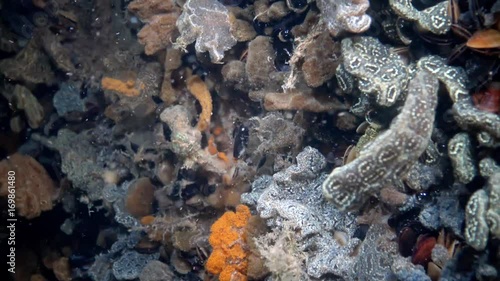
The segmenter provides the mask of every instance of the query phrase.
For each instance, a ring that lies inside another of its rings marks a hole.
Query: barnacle
[[[430,261],[431,257],[432,250],[436,244],[436,238],[432,236],[421,235],[418,239],[417,242],[415,250],[412,256],[412,263],[417,264],[425,265]]]

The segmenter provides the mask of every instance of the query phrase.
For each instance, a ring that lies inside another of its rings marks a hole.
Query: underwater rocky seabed
[[[11,280],[110,280],[500,280],[500,80],[498,75],[500,39],[500,1],[369,0],[176,0],[0,0],[0,158],[0,188],[2,220],[7,220],[8,170],[16,174],[16,273]],[[2,247],[6,246],[7,234],[1,234]]]

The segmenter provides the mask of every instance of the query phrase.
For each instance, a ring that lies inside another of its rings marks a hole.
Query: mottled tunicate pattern
[[[54,94],[53,101],[54,106],[57,112],[61,117],[68,113],[73,112],[84,112],[86,108],[85,105],[85,99],[80,97],[80,86],[76,83],[69,83],[65,82],[60,85],[60,89]]]
[[[354,77],[348,72],[346,70],[343,64],[341,64],[337,67],[336,71],[336,75],[337,83],[340,89],[343,93],[349,93],[353,91],[354,81]]]
[[[460,184],[454,184],[450,191],[442,191],[433,201],[424,204],[421,212],[418,218],[422,225],[431,230],[438,230],[445,228],[453,233],[458,237],[463,237],[463,233],[462,229],[465,218],[465,213],[463,208],[460,204],[459,199],[464,186]]]
[[[386,275],[390,272],[392,263],[399,257],[396,240],[397,238],[395,233],[386,225],[379,224],[375,224],[370,226],[365,238],[360,248],[357,261],[353,269],[355,276],[355,280],[384,280]]]
[[[237,42],[236,38],[231,34],[231,22],[229,12],[225,6],[216,0],[188,0],[183,7],[183,12],[179,17],[176,24],[181,34],[177,39],[176,45],[184,48],[188,45],[196,41],[195,46],[196,51],[200,53],[208,51],[210,55],[212,62],[216,63],[221,61],[224,56],[224,51],[231,49]]]
[[[402,258],[394,260],[391,266],[391,270],[394,274],[398,281],[399,280],[424,281],[431,281],[431,278],[427,275],[425,270],[423,266],[419,265],[415,265],[409,261]],[[369,280],[373,280],[370,277]],[[387,278],[383,279],[387,281]]]
[[[323,192],[325,197],[332,202],[341,210],[353,210],[366,201],[368,197],[378,191],[386,184],[405,175],[408,170],[425,150],[432,134],[437,97],[438,81],[431,75],[421,70],[410,83],[408,96],[401,112],[395,119],[388,130],[383,133],[363,150],[358,158],[347,165],[334,169],[323,184]]]
[[[441,2],[434,6],[428,8],[421,11],[417,10],[411,3],[411,0],[390,0],[389,3],[393,10],[400,16],[405,19],[409,20],[416,21],[420,28],[435,34],[443,34],[447,33],[450,29],[451,25],[451,17],[450,13],[448,9],[448,1]]]
[[[500,116],[496,114],[480,110],[474,106],[467,89],[467,75],[463,68],[450,66],[446,65],[446,59],[436,56],[428,56],[419,60],[416,67],[429,71],[441,81],[446,87],[450,97],[454,103],[452,108],[454,118],[460,127],[465,130],[474,129],[482,130],[490,134],[496,138],[500,138]]]
[[[355,33],[361,33],[365,31],[370,27],[371,19],[365,12],[369,7],[369,0],[318,0],[317,3],[318,7],[321,11],[321,16],[327,27],[331,35],[335,36],[344,31]]]
[[[458,182],[466,184],[472,181],[477,174],[477,170],[473,156],[472,146],[470,138],[467,133],[462,132],[457,134],[451,138],[448,144],[448,153],[453,167],[454,173],[455,178]]]
[[[306,271],[309,276],[320,279],[325,275],[335,275],[347,280],[352,280],[351,269],[356,257],[352,253],[361,240],[353,237],[357,226],[354,215],[341,212],[322,198],[321,185],[326,177],[324,170],[326,166],[326,158],[317,150],[307,146],[297,157],[297,163],[271,176],[263,176],[258,178],[253,182],[251,192],[242,195],[242,203],[255,207],[260,217],[266,220],[267,225],[276,233],[287,236],[287,227],[294,230],[293,235],[298,242],[297,247],[291,250],[302,256],[306,256]],[[336,240],[334,236],[335,232],[343,233],[347,241],[343,245]]]
[[[437,183],[442,179],[443,175],[442,171],[435,166],[427,165],[417,162],[409,171],[407,175],[406,182],[409,188],[416,191],[423,191],[429,189],[430,186]]]
[[[355,37],[342,40],[342,52],[344,60],[343,64],[346,71],[358,78],[358,86],[360,90],[366,93],[375,93],[377,104],[384,106],[391,106],[397,101],[401,93],[406,87],[408,79],[408,71],[402,59],[396,54],[391,52],[389,48],[385,46],[376,39],[371,37]]]
[[[444,155],[440,153],[437,147],[438,143],[436,143],[431,140],[426,150],[421,157],[422,162],[417,162],[409,171],[406,177],[405,184],[410,188],[416,191],[422,191],[426,190],[433,185],[438,184],[442,180],[443,176],[443,168],[445,160]]]
[[[117,279],[122,280],[132,280],[138,278],[143,268],[147,265],[149,261],[159,259],[159,253],[151,254],[141,254],[135,251],[127,251],[122,254],[118,260],[114,262],[112,269],[113,269],[113,274]]]
[[[459,126],[466,130],[471,129],[477,129],[484,130],[492,135],[496,138],[500,138],[500,116],[490,112],[480,110],[474,106],[470,98],[468,96],[467,98],[459,100],[454,104],[452,109],[454,117],[457,122]]]
[[[468,244],[477,250],[485,250],[488,240],[488,234],[489,230],[488,225],[486,219],[486,214],[488,206],[488,196],[485,190],[481,189],[473,194],[469,200],[466,207],[466,220],[465,237]]]
[[[495,238],[500,238],[500,172],[497,172],[490,177],[486,186],[486,188],[478,190],[470,197],[466,207],[466,218],[465,237],[468,244],[477,250],[483,250],[486,248],[488,241],[488,237],[490,233]]]
[[[487,178],[496,173],[500,172],[500,167],[493,158],[489,157],[487,157],[482,159],[479,163],[479,172],[481,176]]]
[[[500,143],[497,142],[493,136],[489,133],[482,131],[477,134],[476,137],[479,146],[487,147],[491,148],[495,148],[499,146],[500,146]]]
[[[102,153],[91,144],[86,136],[86,132],[82,132],[78,134],[68,129],[59,129],[57,137],[47,138],[38,134],[33,134],[32,138],[50,149],[59,151],[61,158],[61,170],[72,183],[73,187],[85,191],[90,200],[93,201],[102,199],[102,191],[104,184],[102,177],[103,165],[98,156]]]
[[[491,177],[488,183],[489,201],[489,207],[486,218],[489,225],[491,234],[496,238],[500,238],[500,172],[498,172]]]

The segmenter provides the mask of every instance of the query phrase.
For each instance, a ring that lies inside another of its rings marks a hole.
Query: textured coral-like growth
[[[483,91],[477,92],[473,94],[472,99],[476,107],[480,110],[498,114],[500,113],[500,83],[495,82],[490,84],[488,88]]]
[[[17,153],[0,162],[0,171],[3,176],[0,180],[0,196],[7,196],[13,193],[9,193],[9,185],[7,175],[9,171],[15,171],[15,180],[13,184],[15,192],[15,197],[16,207],[19,215],[28,219],[38,217],[42,211],[51,210],[53,206],[52,202],[56,194],[55,186],[52,180],[43,166],[31,157]]]
[[[180,9],[175,4],[173,0],[134,0],[128,6],[128,10],[139,16],[146,24],[137,35],[140,43],[145,45],[145,52],[147,55],[151,55],[165,48],[170,45],[174,38],[172,38],[176,25],[176,21],[180,13]]]
[[[248,52],[247,61],[245,66],[245,70],[248,76],[248,79],[252,88],[259,89],[264,88],[269,85],[271,81],[270,77],[273,72],[275,72],[275,67],[273,62],[275,58],[275,52],[272,45],[272,41],[270,37],[264,36],[258,36],[248,44]]]
[[[327,176],[323,171],[327,164],[326,159],[319,151],[311,147],[307,147],[297,155],[295,164],[270,176],[263,176],[255,180],[252,185],[252,192],[242,195],[242,202],[254,206],[260,217],[266,220],[266,224],[272,229],[272,233],[258,238],[259,244],[259,251],[266,260],[266,264],[273,275],[273,280],[305,280],[309,277],[315,280],[324,280],[324,276],[335,276],[343,280],[353,280],[351,271],[355,258],[352,253],[359,244],[359,239],[353,237],[357,227],[355,217],[351,214],[341,212],[322,198],[321,184]]]
[[[292,89],[282,93],[270,92],[265,94],[263,102],[263,106],[267,111],[286,110],[299,110],[315,112],[321,112],[346,109],[345,105],[336,99],[328,98],[328,99],[320,96],[316,96],[311,93],[306,93],[297,89]]]
[[[322,32],[313,36],[307,36],[306,41],[297,46],[297,49],[303,48],[304,50],[303,63],[301,68],[304,74],[304,77],[308,85],[312,87],[318,87],[333,77],[335,73],[335,70],[340,62],[340,43],[333,41],[327,32]]]
[[[179,47],[184,48],[188,45],[196,41],[195,48],[197,52],[202,53],[208,51],[213,63],[220,62],[224,56],[224,51],[228,50],[238,42],[231,32],[231,26],[234,21],[226,7],[217,0],[188,0],[183,7],[183,12],[177,21],[177,27],[181,33],[176,42]]]
[[[425,150],[432,134],[437,99],[438,81],[426,71],[419,71],[410,83],[408,96],[401,112],[395,119],[388,130],[383,133],[365,148],[353,162],[333,170],[323,184],[324,196],[342,210],[352,210],[359,206],[367,200],[369,196],[377,192],[386,184],[392,182],[396,179],[406,175],[408,170]]]
[[[68,281],[72,280],[71,275],[71,268],[68,257],[61,257],[56,260],[52,263],[52,267],[54,274],[59,281]]]
[[[344,31],[355,33],[361,33],[367,30],[371,23],[371,19],[369,15],[364,14],[369,7],[369,0],[318,0],[317,3],[318,7],[321,11],[321,15],[324,22],[325,22],[330,33],[335,36]]]
[[[38,102],[37,98],[33,95],[29,89],[21,85],[15,85],[13,93],[13,97],[9,101],[17,107],[17,109],[22,110],[25,112],[29,126],[34,129],[39,128],[43,121],[44,117],[44,110],[42,105]]]
[[[175,24],[178,17],[178,13],[171,13],[158,15],[153,16],[148,22],[148,24],[143,27],[137,35],[138,39],[141,44],[145,45],[145,52],[147,55],[151,55],[169,46],[172,40],[172,35],[175,28]]]
[[[152,17],[157,14],[168,13],[176,9],[175,2],[170,0],[134,0],[127,6],[128,10],[139,16],[142,19],[147,19]]]
[[[238,205],[235,212],[229,211],[219,218],[211,227],[211,233],[209,238],[209,242],[213,249],[212,253],[207,261],[206,266],[207,271],[213,274],[219,274],[219,281],[242,281],[247,280],[246,274],[248,263],[247,259],[248,253],[245,249],[246,245],[245,228],[251,215],[249,208],[244,205]]]
[[[43,52],[35,41],[37,40],[31,40],[26,47],[22,50],[13,58],[8,58],[0,61],[0,73],[4,74],[7,78],[27,83],[52,85],[55,81],[55,75],[51,68],[51,64],[47,55]]]
[[[391,270],[391,266],[395,260],[399,257],[396,240],[397,240],[395,233],[386,225],[382,224],[375,224],[370,226],[362,245],[359,250],[358,258],[354,266],[353,271],[357,273],[354,280],[384,280],[385,278]],[[397,279],[400,280],[408,280],[406,279]]]
[[[47,138],[38,134],[33,134],[32,138],[50,149],[59,151],[61,158],[61,170],[67,177],[71,181],[74,188],[83,190],[90,200],[98,200],[102,199],[102,188],[104,185],[102,177],[102,173],[103,169],[102,164],[98,160],[98,150],[90,142],[86,132],[82,132],[78,134],[68,129],[63,128],[58,131],[57,137]]]

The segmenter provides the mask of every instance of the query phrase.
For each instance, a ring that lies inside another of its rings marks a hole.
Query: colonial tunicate
[[[357,159],[346,165],[334,169],[323,184],[323,192],[325,197],[332,202],[341,210],[354,210],[362,204],[373,194],[377,192],[385,185],[406,175],[409,168],[416,162],[418,158],[426,149],[432,133],[437,96],[438,82],[433,76],[424,71],[419,71],[414,79],[410,82],[408,96],[401,112],[392,123],[389,129],[381,134],[361,152]]]

